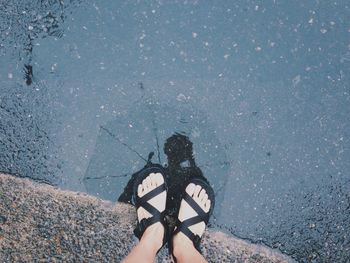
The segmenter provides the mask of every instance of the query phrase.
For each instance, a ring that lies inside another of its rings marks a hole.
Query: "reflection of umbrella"
[[[88,192],[114,201],[121,195],[132,174],[144,167],[147,161],[150,151],[155,153],[152,161],[166,166],[171,176],[178,173],[183,176],[194,171],[193,166],[198,173],[202,172],[213,187],[217,197],[218,205],[223,197],[223,191],[227,176],[227,158],[224,150],[217,138],[213,129],[204,114],[197,110],[187,107],[171,107],[148,100],[144,103],[133,108],[124,116],[120,117],[101,126],[94,152],[84,178],[84,182]],[[182,178],[172,182],[183,182]]]

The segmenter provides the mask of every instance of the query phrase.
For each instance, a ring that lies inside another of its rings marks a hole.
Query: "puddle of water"
[[[182,104],[170,106],[151,100],[147,100],[134,105],[126,114],[101,126],[94,151],[84,178],[84,183],[89,193],[97,195],[105,199],[116,200],[122,193],[132,174],[143,168],[147,161],[149,152],[154,152],[153,162],[158,163],[166,167],[170,175],[170,192],[179,191],[181,187],[174,186],[183,184],[194,174],[203,174],[210,182],[216,193],[218,203],[222,202],[225,187],[228,177],[228,163],[226,153],[224,148],[216,137],[215,130],[204,114],[199,111]]]
[[[220,4],[191,1],[169,3],[153,2],[149,4],[127,1],[122,4],[112,1],[97,3],[90,1],[50,2],[12,1],[0,5],[0,171],[49,181],[72,190],[86,191],[115,201],[122,193],[132,173],[142,168],[149,153],[154,151],[153,161],[176,168],[185,178],[187,167],[198,167],[214,186],[218,200],[215,213],[216,226],[247,239],[276,247],[302,262],[319,261],[342,262],[349,260],[349,172],[349,119],[348,28],[349,8],[345,2],[278,2],[254,3],[250,1],[225,2]],[[163,145],[174,145],[175,149],[183,149],[184,158],[169,160]],[[192,142],[193,158],[190,148]]]

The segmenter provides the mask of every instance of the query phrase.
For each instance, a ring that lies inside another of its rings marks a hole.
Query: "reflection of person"
[[[190,180],[185,189],[183,189],[181,203],[179,208],[178,219],[175,230],[170,234],[165,219],[165,211],[167,199],[167,184],[164,177],[164,171],[158,167],[151,167],[141,171],[135,181],[133,193],[133,197],[137,210],[138,224],[134,232],[140,241],[122,262],[126,263],[133,262],[154,262],[156,254],[167,241],[169,241],[173,260],[177,262],[207,262],[200,253],[199,244],[207,223],[214,207],[214,194],[212,189],[205,180],[198,178]]]
[[[164,153],[167,155],[168,159],[168,165],[176,167],[176,166],[180,166],[182,162],[187,161],[189,162],[190,166],[196,166],[193,154],[193,144],[189,139],[187,136],[177,133],[175,133],[175,134],[168,138],[165,143],[164,146]]]
[[[193,150],[193,144],[187,136],[177,133],[176,133],[169,137],[166,141],[164,145],[164,152],[167,156],[168,164],[166,167],[166,172],[168,176],[167,180],[169,185],[167,203],[167,211],[169,216],[176,217],[181,200],[181,190],[185,188],[189,181],[194,178],[200,178],[204,180],[208,183],[204,177],[201,170],[196,164],[194,157]]]

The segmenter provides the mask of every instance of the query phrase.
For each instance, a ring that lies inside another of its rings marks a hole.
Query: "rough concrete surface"
[[[61,190],[46,184],[34,182],[28,179],[21,179],[10,175],[0,174],[0,262],[119,262],[138,241],[133,235],[136,218],[135,210],[131,205],[106,201],[81,193]],[[203,253],[209,262],[292,262],[292,260],[276,251],[260,245],[255,245],[217,231],[207,230],[202,242]],[[171,262],[166,249],[162,249],[158,257],[158,262]]]

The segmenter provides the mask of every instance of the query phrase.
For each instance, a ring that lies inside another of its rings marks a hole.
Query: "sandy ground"
[[[136,221],[136,215],[133,207],[125,204],[106,201],[78,192],[64,191],[46,184],[37,183],[27,179],[22,179],[8,175],[0,174],[0,262],[119,262],[130,250],[137,241],[132,232]],[[220,232],[208,230],[202,241],[202,248],[204,256],[211,262],[293,262],[292,260],[276,251],[260,245],[255,245]],[[158,262],[171,262],[166,249],[162,249],[158,256]]]

